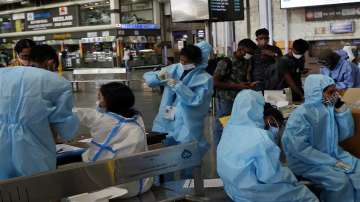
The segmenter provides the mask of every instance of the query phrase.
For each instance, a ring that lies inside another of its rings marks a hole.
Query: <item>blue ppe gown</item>
[[[360,86],[360,68],[355,64],[351,62],[349,62],[352,68],[353,80],[353,88],[359,88]],[[347,52],[341,49],[339,50],[336,51],[336,52],[342,59],[347,60],[348,60],[349,57]]]
[[[291,115],[283,136],[282,141],[290,169],[297,175],[302,176],[308,179],[324,188],[321,194],[321,200],[327,202],[337,202],[341,201],[348,202],[360,201],[359,188],[360,190],[360,172],[357,159],[337,145],[342,141],[352,136],[354,132],[354,123],[350,109],[347,109],[342,112],[335,112],[334,107],[330,106],[325,106],[322,102],[323,90],[330,85],[334,85],[334,81],[329,77],[321,75],[310,75],[305,82],[305,103],[295,110]],[[349,170],[343,170],[335,167],[337,161],[341,161],[349,165]]]
[[[177,81],[177,84],[173,87],[166,85],[166,81],[161,81],[157,76],[159,72],[149,72],[144,74],[144,78],[146,82],[150,87],[165,86],[159,111],[153,123],[153,131],[168,134],[168,138],[172,138],[175,140],[175,144],[180,143],[185,143],[193,141],[198,141],[202,153],[203,155],[208,146],[203,134],[204,130],[204,120],[208,113],[213,92],[213,79],[205,70],[207,66],[209,54],[212,48],[207,42],[201,42],[195,45],[202,50],[202,62],[198,65],[181,80],[181,77],[184,71],[180,63],[165,67],[169,76]],[[174,120],[165,119],[165,113],[167,106],[172,106],[176,108]]]
[[[322,67],[319,72],[323,75],[330,77],[335,81],[336,87],[338,89],[344,90],[345,89],[354,87],[354,80],[353,69],[351,65],[348,61],[341,58],[335,68],[332,70],[326,67]]]
[[[54,138],[52,128],[64,139],[68,140],[74,137],[75,133],[78,129],[79,121],[76,115],[72,113],[73,103],[73,98],[72,89],[70,83],[56,74],[42,69],[30,67],[17,67],[13,68],[0,68],[0,153],[1,157],[0,164],[0,180],[21,176],[28,176],[39,172],[48,171],[56,169],[56,151]]]
[[[224,183],[226,193],[236,202],[317,202],[318,200],[314,194],[303,185],[299,183],[293,174],[288,168],[281,165],[280,159],[280,148],[271,140],[269,131],[264,130],[264,106],[265,102],[263,96],[257,92],[250,90],[243,90],[237,96],[235,100],[230,120],[224,129],[220,143],[217,149],[217,171]]]

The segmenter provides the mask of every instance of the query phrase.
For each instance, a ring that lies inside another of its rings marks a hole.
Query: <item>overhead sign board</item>
[[[344,22],[335,22],[330,24],[330,32],[333,33],[337,34],[346,33],[353,33],[354,31],[354,22],[352,21],[346,21]]]
[[[17,14],[13,14],[13,20],[20,20],[25,19],[25,13],[15,13]]]
[[[43,10],[28,12],[26,14],[25,27],[25,31],[30,31],[41,30],[52,29],[76,26],[77,22],[77,10],[75,6],[70,7],[66,7],[62,6],[63,7],[54,8]]]
[[[46,40],[46,36],[45,35],[43,36],[34,36],[33,39],[35,41],[45,41]]]
[[[156,24],[117,24],[117,27],[121,29],[160,29],[160,25]]]
[[[359,18],[360,16],[360,5],[356,4],[357,5],[348,5],[334,6],[320,7],[316,7],[306,8],[306,12],[305,17],[306,17],[306,21],[321,21],[346,19],[350,19]]]
[[[174,22],[181,22],[204,21],[218,22],[225,21],[235,21],[244,19],[244,11],[243,0],[180,0],[182,1],[176,0],[171,0],[171,4],[172,20]]]

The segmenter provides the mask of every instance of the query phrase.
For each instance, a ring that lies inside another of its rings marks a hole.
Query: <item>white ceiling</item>
[[[24,1],[22,0],[0,0],[0,5],[3,4],[7,4],[19,2]]]

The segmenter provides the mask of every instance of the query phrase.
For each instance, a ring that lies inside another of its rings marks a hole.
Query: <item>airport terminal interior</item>
[[[243,202],[360,202],[360,0],[103,0],[0,0],[0,202],[156,202],[186,201]]]

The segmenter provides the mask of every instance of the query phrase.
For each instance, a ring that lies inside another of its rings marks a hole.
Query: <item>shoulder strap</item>
[[[232,71],[232,60],[230,58],[226,57],[225,57],[221,60],[219,61],[224,61],[226,64],[226,73],[225,78],[227,79],[231,77]]]

